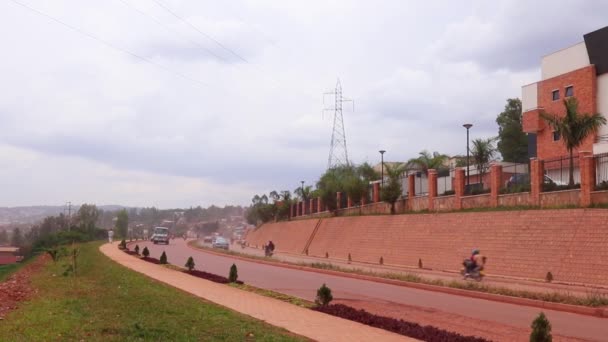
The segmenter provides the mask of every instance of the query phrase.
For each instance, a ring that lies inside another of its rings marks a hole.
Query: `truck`
[[[169,228],[163,227],[154,227],[154,232],[151,238],[151,241],[155,244],[166,243],[168,246],[170,237],[169,236]]]

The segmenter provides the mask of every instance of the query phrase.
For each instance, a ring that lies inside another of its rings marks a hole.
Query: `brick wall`
[[[531,201],[529,192],[521,192],[523,193],[506,194],[498,196],[498,206],[525,206],[530,205],[530,201]]]
[[[559,76],[538,82],[538,106],[544,108],[545,113],[555,114],[563,117],[565,112],[563,101],[565,97],[565,87],[572,85],[574,88],[574,96],[579,102],[579,113],[597,113],[597,86],[595,66],[591,65]],[[538,132],[537,137],[537,158],[543,159],[559,157],[567,155],[567,151],[563,144],[563,140],[553,141],[553,133],[551,128],[548,126]],[[591,134],[575,152],[582,151],[591,151],[595,137]],[[559,90],[560,94],[560,99],[556,101],[552,100],[552,90]]]
[[[540,194],[540,206],[543,207],[571,206],[578,206],[580,199],[580,192],[579,188],[574,190],[569,190],[549,192],[545,192]]]
[[[451,195],[453,196],[444,196],[438,197],[434,199],[434,209],[437,211],[447,211],[454,210],[455,206],[455,196]]]
[[[302,253],[305,247],[306,243],[310,237],[319,219],[310,219],[304,220],[282,222],[265,224],[258,228],[248,233],[246,240],[250,246],[261,248],[262,245],[267,244],[269,240],[272,240],[276,247],[276,251],[291,253]]]
[[[410,198],[409,200],[411,203],[411,210],[414,211],[418,211],[427,210],[428,208],[429,201],[428,196],[418,196],[416,197]]]
[[[327,252],[331,258],[347,259],[349,252],[354,261],[377,263],[381,256],[386,264],[417,267],[419,257],[425,267],[442,270],[459,270],[462,260],[477,246],[488,259],[487,271],[491,274],[537,279],[543,279],[549,270],[557,281],[600,284],[608,284],[608,211],[600,209],[562,209],[558,210],[535,210],[500,212],[457,213],[384,216],[340,217],[322,220],[316,235],[309,248],[309,255],[324,257]],[[305,243],[305,238],[299,235],[300,244]]]
[[[490,205],[490,194],[482,194],[480,195],[466,196],[461,198],[462,204],[462,208],[464,209],[489,207]]]
[[[591,200],[592,204],[608,203],[608,191],[595,191],[591,193]]]

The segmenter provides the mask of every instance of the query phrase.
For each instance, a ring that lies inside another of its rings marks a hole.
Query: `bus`
[[[169,244],[169,228],[161,227],[154,227],[154,232],[151,238],[151,240],[154,244],[158,244],[162,243]]]

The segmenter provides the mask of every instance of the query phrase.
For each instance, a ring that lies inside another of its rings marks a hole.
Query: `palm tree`
[[[606,124],[606,118],[599,113],[589,114],[578,114],[578,102],[576,98],[572,97],[563,100],[566,112],[563,117],[553,114],[541,113],[542,118],[560,135],[569,153],[570,160],[569,167],[569,186],[574,186],[574,175],[573,150],[581,146],[584,140],[591,134],[596,132],[601,126]]]
[[[428,175],[428,169],[439,169],[445,166],[445,163],[449,157],[447,155],[441,154],[435,151],[432,154],[426,150],[422,150],[424,151],[419,152],[419,157],[411,159],[407,162],[408,166],[417,166],[421,168],[422,172],[426,175]]]
[[[497,150],[494,145],[496,138],[480,139],[472,140],[472,147],[471,152],[473,159],[478,171],[479,179],[479,183],[482,183],[482,179],[487,170],[492,159],[495,155]]]
[[[387,185],[383,188],[381,193],[383,202],[384,201],[391,204],[391,214],[395,214],[395,203],[402,194],[401,177],[405,170],[405,165],[401,164],[396,164],[392,165],[385,165],[387,174],[389,181]]]

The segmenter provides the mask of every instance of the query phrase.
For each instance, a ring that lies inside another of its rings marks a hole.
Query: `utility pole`
[[[352,100],[343,97],[341,84],[338,78],[334,92],[327,92],[323,95],[334,95],[334,104],[333,108],[324,108],[323,111],[334,110],[333,127],[327,169],[338,166],[346,166],[350,165],[347,150],[345,130],[342,109],[344,102],[352,102]]]

